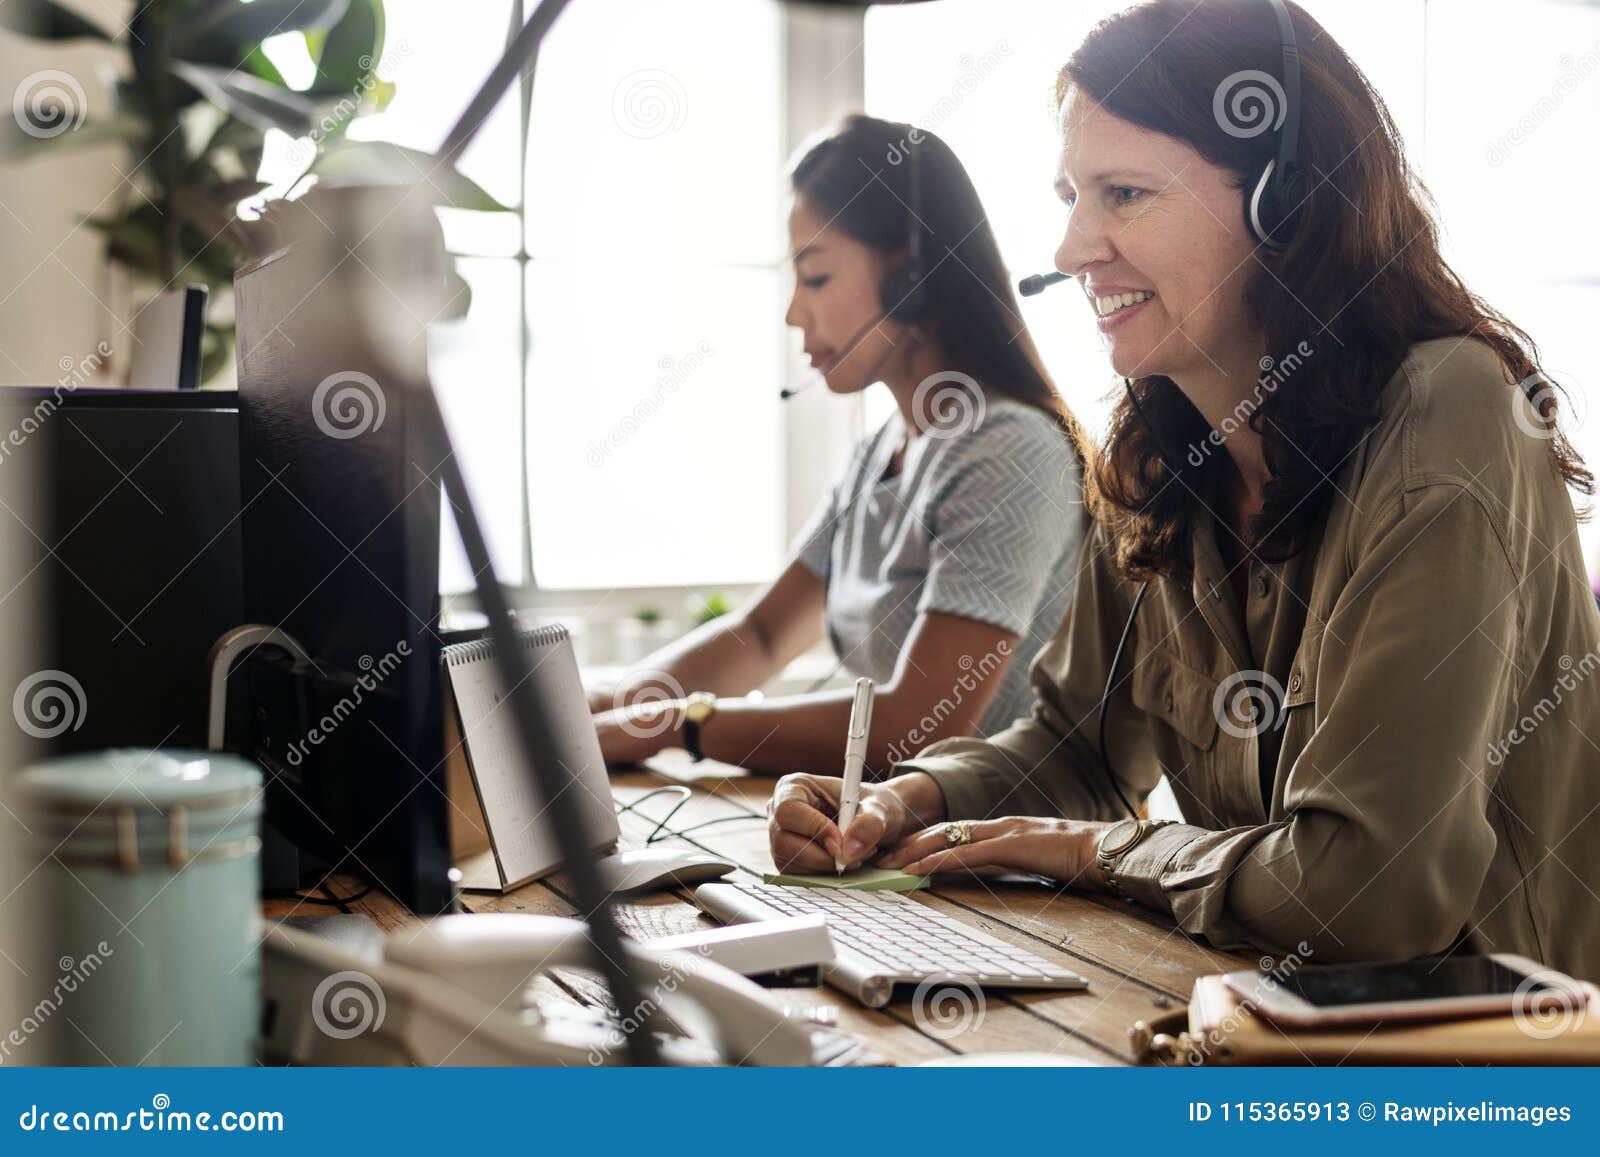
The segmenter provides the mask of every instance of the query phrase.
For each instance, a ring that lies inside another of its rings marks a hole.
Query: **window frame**
[[[518,333],[520,465],[521,583],[503,585],[514,607],[539,617],[567,617],[599,622],[627,618],[638,605],[684,606],[696,595],[716,590],[737,605],[758,591],[763,583],[706,581],[690,585],[641,585],[583,589],[541,585],[532,546],[532,504],[528,428],[533,319],[528,316],[528,274],[536,256],[528,251],[526,222],[530,122],[539,112],[533,97],[534,69],[519,77],[518,194],[515,209],[519,232],[515,253],[450,251],[451,258],[515,262],[518,273],[518,316],[525,320]],[[786,156],[821,126],[862,105],[864,97],[864,13],[858,10],[783,5],[780,20],[781,98],[784,118],[778,126]],[[779,418],[783,449],[781,484],[785,541],[795,538],[830,485],[865,425],[860,397],[843,400],[808,396],[785,404]],[[810,374],[791,350],[773,371],[774,390],[802,383]],[[441,593],[441,606],[448,615],[476,610],[476,593],[468,591]],[[513,0],[507,43],[524,23],[531,5],[525,0]]]

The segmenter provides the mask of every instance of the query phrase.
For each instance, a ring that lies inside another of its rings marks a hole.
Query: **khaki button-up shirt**
[[[1276,567],[1249,560],[1243,607],[1216,547],[1217,523],[1204,511],[1195,526],[1192,576],[1154,580],[1140,609],[1106,709],[1109,758],[1127,795],[1142,798],[1165,774],[1187,822],[1155,829],[1116,862],[1112,876],[1123,893],[1221,947],[1309,948],[1313,962],[1404,958],[1456,949],[1523,954],[1586,978],[1600,977],[1600,621],[1586,577],[1572,503],[1534,409],[1480,341],[1449,339],[1418,344],[1382,392],[1380,417],[1333,476],[1334,492],[1306,550]],[[1034,814],[1110,820],[1122,815],[1097,744],[1097,706],[1137,585],[1116,575],[1105,534],[1098,529],[1086,546],[1073,609],[1032,666],[1033,714],[988,740],[954,739],[932,745],[896,770],[929,772],[941,786],[951,819]]]

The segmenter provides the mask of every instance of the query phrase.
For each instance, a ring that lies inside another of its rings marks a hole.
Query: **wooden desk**
[[[1186,1004],[1196,976],[1254,966],[1257,957],[1220,952],[1191,940],[1167,921],[1125,902],[1073,894],[1031,879],[1009,881],[950,878],[917,895],[929,903],[1000,938],[1056,960],[1086,977],[1091,987],[1080,992],[987,991],[981,1002],[929,999],[921,1009],[908,990],[883,1010],[870,1010],[830,988],[777,990],[793,1005],[836,1004],[840,1028],[863,1038],[872,1051],[900,1065],[962,1052],[1023,1051],[1057,1052],[1099,1064],[1129,1064],[1128,1029],[1135,1021],[1157,1017]],[[718,823],[657,843],[695,846],[741,865],[741,874],[771,871],[764,808],[774,780],[752,777],[693,780],[690,798],[669,821],[675,833],[712,819]],[[625,935],[666,935],[714,926],[693,904],[689,890],[682,889],[618,903],[616,912]],[[464,906],[472,912],[512,911],[571,916],[576,914],[567,882],[557,874],[505,896],[465,895]],[[670,793],[647,798],[621,816],[625,844],[638,847],[679,801]],[[416,919],[377,890],[347,909],[370,916],[386,930],[402,929]],[[543,982],[545,990],[585,1004],[604,1001],[603,985],[565,972]],[[617,800],[627,804],[676,781],[642,770],[612,777]],[[327,914],[325,907],[285,899],[264,904],[267,916]],[[327,882],[324,895],[348,895],[360,890],[359,881],[337,876]]]

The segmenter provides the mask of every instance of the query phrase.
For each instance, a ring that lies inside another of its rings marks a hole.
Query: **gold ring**
[[[972,839],[971,828],[971,820],[960,820],[946,825],[945,834],[947,845],[954,847],[971,843]]]

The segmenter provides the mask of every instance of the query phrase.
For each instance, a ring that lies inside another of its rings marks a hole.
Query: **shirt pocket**
[[[1136,708],[1160,720],[1199,751],[1210,751],[1217,739],[1218,723],[1213,704],[1218,684],[1214,679],[1188,665],[1166,648],[1158,648],[1141,656],[1130,681],[1130,693]]]
[[[1317,718],[1317,680],[1323,636],[1322,624],[1309,620],[1283,685],[1282,751],[1292,758],[1304,747],[1315,730]]]

